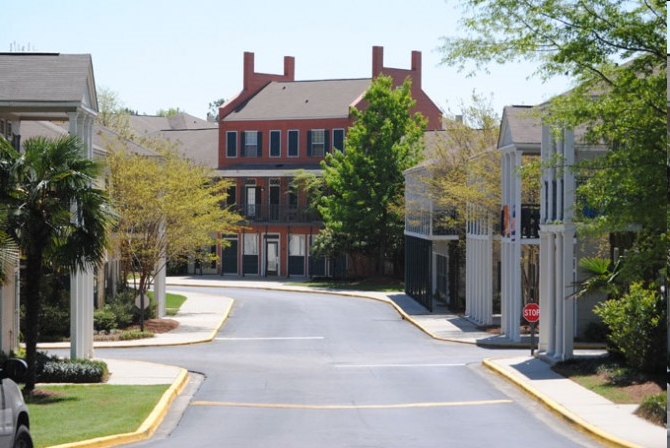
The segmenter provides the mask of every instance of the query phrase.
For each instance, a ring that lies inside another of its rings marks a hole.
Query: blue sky
[[[491,65],[489,75],[482,73],[469,79],[454,69],[440,64],[441,55],[437,50],[442,36],[464,35],[459,25],[461,10],[457,0],[342,0],[327,2],[308,0],[248,0],[241,2],[218,0],[193,0],[189,2],[169,0],[26,0],[5,2],[2,10],[4,19],[0,32],[0,52],[22,47],[39,52],[88,53],[92,55],[97,86],[115,91],[124,105],[141,113],[153,114],[160,109],[176,107],[204,119],[211,101],[235,96],[242,88],[243,51],[255,52],[256,72],[282,73],[284,56],[295,56],[295,79],[305,80],[371,77],[372,46],[384,46],[384,66],[410,69],[412,50],[422,51],[423,89],[443,110],[458,113],[461,101],[468,102],[472,90],[492,98],[493,107],[500,115],[505,104],[536,104],[568,89],[570,85],[565,79],[545,83],[530,77],[535,69],[531,64]]]

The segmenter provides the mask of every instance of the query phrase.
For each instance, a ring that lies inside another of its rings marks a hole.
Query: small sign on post
[[[534,354],[535,338],[535,327],[540,318],[540,308],[538,304],[532,302],[525,305],[522,313],[525,320],[530,323],[531,329],[531,339],[530,343],[531,347],[531,356],[535,355]]]

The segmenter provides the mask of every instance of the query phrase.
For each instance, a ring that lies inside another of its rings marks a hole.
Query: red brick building
[[[362,99],[373,78],[381,74],[393,77],[395,85],[401,85],[408,76],[412,81],[412,94],[417,103],[415,109],[427,117],[429,130],[441,129],[442,113],[421,88],[421,52],[412,51],[410,69],[387,68],[383,62],[383,47],[373,47],[371,78],[295,81],[295,58],[285,56],[283,74],[257,73],[254,68],[254,53],[244,52],[243,90],[236,96],[220,107],[219,115],[218,175],[235,181],[229,192],[229,204],[235,204],[245,218],[247,227],[237,235],[226,236],[232,245],[222,250],[220,274],[275,276],[329,276],[334,274],[333,265],[325,260],[310,257],[310,247],[322,224],[318,216],[309,212],[304,192],[291,188],[291,181],[299,169],[321,174],[320,163],[328,152],[343,150],[347,130],[353,123],[350,107],[363,108]]]

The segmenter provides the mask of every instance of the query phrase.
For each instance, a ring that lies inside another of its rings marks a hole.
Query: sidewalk
[[[501,356],[484,360],[485,366],[518,386],[552,410],[607,444],[620,447],[660,448],[667,446],[667,432],[665,428],[652,424],[632,414],[636,406],[615,404],[553,372],[550,365],[538,358],[526,357],[506,357],[502,351]],[[499,347],[529,347],[529,341],[523,339],[519,344],[506,338],[481,331],[468,319],[450,313],[445,309],[438,309],[431,313],[405,294],[400,292],[388,293],[323,290],[319,288],[320,293],[362,297],[389,303],[407,320],[434,338],[449,341]],[[202,293],[188,293],[188,298],[174,319],[180,322],[179,327],[169,333],[157,334],[154,338],[134,341],[95,343],[93,347],[134,347],[164,345],[184,345],[211,341],[225,320],[233,305],[233,299]],[[105,359],[110,369],[110,384],[173,384],[172,393],[174,398],[185,384],[183,368],[131,361]],[[168,277],[168,291],[170,286],[198,286],[310,291],[314,289],[286,281],[266,281],[262,279],[243,279],[214,276]],[[69,348],[69,344],[40,344],[38,349],[57,348]],[[162,405],[168,407],[173,400],[165,400]]]

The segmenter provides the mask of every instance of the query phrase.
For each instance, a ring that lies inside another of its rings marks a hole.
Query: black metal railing
[[[265,222],[270,223],[309,223],[322,221],[320,215],[314,210],[304,207],[289,206],[287,205],[248,204],[246,205],[236,205],[233,209],[242,215],[248,221],[252,223],[261,223]]]
[[[522,204],[520,218],[520,228],[521,238],[539,238],[540,222],[540,204]],[[504,237],[506,232],[504,211],[501,212],[500,226],[500,230]],[[510,215],[507,219],[518,219],[518,216],[512,216],[510,211]]]

